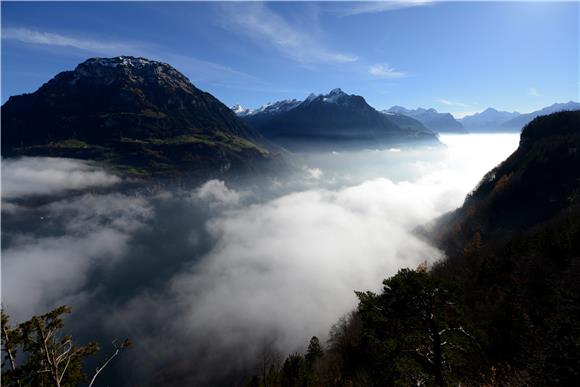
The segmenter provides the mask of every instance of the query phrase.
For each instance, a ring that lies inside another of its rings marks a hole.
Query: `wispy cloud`
[[[193,82],[203,82],[214,83],[219,81],[234,85],[251,81],[258,82],[257,78],[249,74],[221,64],[181,54],[175,54],[153,44],[140,42],[127,42],[112,40],[93,40],[78,36],[60,34],[52,32],[42,31],[19,27],[2,28],[2,39],[17,41],[21,43],[33,45],[74,48],[85,53],[110,56],[125,55],[143,56],[150,59],[159,60],[170,64],[188,75]]]
[[[250,81],[258,83],[258,79],[252,75],[218,63],[207,61],[184,55],[167,53],[159,55],[145,55],[153,58],[157,57],[161,60],[167,62],[181,71],[186,72],[191,81],[198,81],[214,83],[227,80],[228,84],[236,85]]]
[[[115,55],[136,52],[139,48],[127,43],[121,42],[96,40],[67,36],[55,33],[39,31],[26,28],[9,28],[2,28],[2,39],[14,40],[24,43],[49,46],[71,47],[86,51],[105,54],[111,54]]]
[[[422,0],[406,0],[404,1],[385,1],[363,2],[349,2],[345,4],[341,4],[336,8],[335,13],[340,17],[345,17],[363,14],[387,12],[410,7],[423,6],[432,3],[432,1]]]
[[[303,25],[299,26],[295,25],[272,10],[264,3],[246,3],[235,6],[228,3],[228,7],[224,7],[223,12],[225,19],[222,24],[223,27],[244,35],[259,43],[273,46],[277,50],[286,57],[303,64],[330,63],[348,63],[357,61],[358,57],[353,55],[332,50],[321,43],[319,39],[312,35],[310,30]]]
[[[437,102],[448,106],[461,107],[466,108],[471,106],[469,105],[459,101],[452,101],[447,99],[439,98],[441,99],[437,99]]]
[[[528,95],[534,97],[540,97],[541,95],[539,91],[534,87],[530,87],[528,91]]]
[[[368,67],[368,73],[374,77],[379,78],[390,79],[394,79],[403,78],[407,76],[406,72],[399,71],[393,68],[388,64],[375,64]]]

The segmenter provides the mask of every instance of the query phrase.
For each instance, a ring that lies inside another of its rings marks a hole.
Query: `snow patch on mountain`
[[[315,101],[327,103],[338,104],[347,102],[350,95],[346,93],[339,88],[335,88],[327,94],[317,94],[311,93],[305,100],[290,99],[274,102],[269,102],[256,109],[252,109],[246,108],[241,105],[237,104],[231,107],[231,110],[237,115],[241,117],[250,116],[260,114],[277,114],[289,111],[301,105],[307,105]]]

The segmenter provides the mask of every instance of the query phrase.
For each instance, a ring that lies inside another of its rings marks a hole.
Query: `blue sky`
[[[505,110],[531,111],[553,103],[579,99],[580,43],[579,2],[417,2],[412,3],[308,2],[243,3],[169,3],[147,2],[20,3],[2,2],[2,103],[11,95],[34,91],[58,72],[72,69],[86,58],[126,55],[143,56],[168,62],[181,71],[198,87],[211,93],[228,105],[239,103],[253,108],[270,101],[291,98],[303,99],[311,92],[322,93],[338,87],[349,93],[363,95],[374,108],[382,109],[394,105],[431,107],[461,115],[491,106]]]

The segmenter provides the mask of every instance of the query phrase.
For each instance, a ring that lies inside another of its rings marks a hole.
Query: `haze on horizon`
[[[425,2],[315,2],[157,3],[153,2],[33,3],[2,2],[2,102],[10,96],[33,91],[59,72],[73,68],[88,57],[131,55],[166,61],[184,73],[198,87],[211,93],[229,106],[239,103],[249,107],[257,107],[269,101],[293,98],[304,99],[310,92],[321,93],[339,87],[349,93],[364,96],[372,107],[382,110],[393,105],[433,107],[458,117],[490,107],[523,113],[559,102],[578,100],[579,87],[578,2]]]

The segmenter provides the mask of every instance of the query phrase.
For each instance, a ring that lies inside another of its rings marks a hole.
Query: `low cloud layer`
[[[61,200],[29,209],[25,208],[15,214],[4,216],[2,263],[3,278],[2,285],[3,305],[16,321],[24,319],[35,313],[39,313],[79,293],[90,279],[90,273],[100,267],[109,267],[113,265],[126,254],[131,234],[144,225],[145,221],[151,218],[152,214],[151,208],[145,199],[114,193],[98,195],[87,194],[69,199]],[[26,221],[26,228],[24,232],[17,232],[10,227],[11,222]]]
[[[303,170],[285,178],[234,185],[214,179],[190,191],[166,191],[144,195],[139,189],[78,193],[65,199],[58,197],[32,206],[23,201],[17,211],[3,211],[3,300],[9,312],[19,320],[66,302],[74,307],[72,324],[81,340],[130,336],[136,346],[111,368],[112,377],[129,385],[160,384],[231,385],[227,378],[240,376],[266,347],[284,354],[302,348],[312,334],[324,338],[334,321],[355,306],[354,290],[379,289],[382,279],[403,268],[437,260],[441,253],[413,236],[410,230],[461,204],[464,197],[485,172],[502,160],[517,146],[517,135],[488,137],[456,136],[445,137],[448,148],[403,149],[302,155]],[[13,171],[32,169],[42,161],[32,159],[4,162],[4,189],[8,183],[8,195],[27,194],[27,184],[44,186],[30,191],[61,194],[63,187],[77,186],[74,190],[115,183],[107,173],[71,179],[72,171],[95,173],[100,172],[59,161],[50,173],[60,177],[61,186],[47,182],[43,172],[23,182]]]
[[[82,161],[60,158],[41,158],[25,157],[18,159],[8,159],[2,160],[2,199],[9,199],[21,198],[26,196],[47,195],[53,195],[68,191],[113,185],[121,180],[117,177]]]

